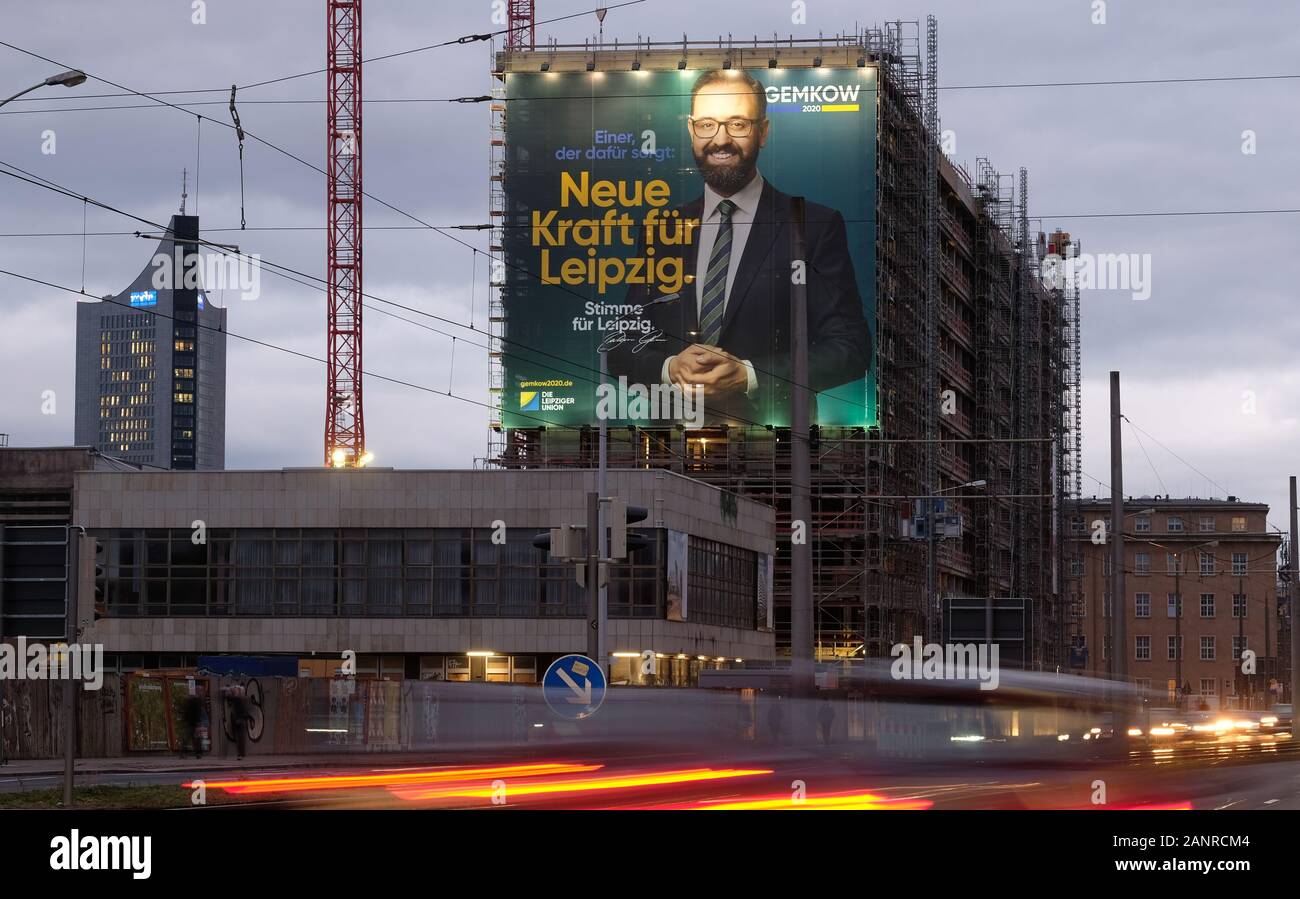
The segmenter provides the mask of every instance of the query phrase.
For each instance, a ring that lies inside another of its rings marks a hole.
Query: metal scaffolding
[[[889,656],[889,646],[913,636],[940,635],[943,596],[1029,596],[1041,614],[1036,638],[1059,643],[1061,630],[1047,625],[1056,606],[1051,573],[1061,511],[1044,497],[1053,495],[1053,474],[1074,471],[1063,396],[1076,330],[1067,329],[1059,300],[1033,275],[1039,254],[1027,241],[1027,177],[1016,203],[1013,181],[980,158],[975,179],[938,152],[937,22],[926,21],[923,68],[920,22],[895,22],[813,42],[782,40],[750,47],[730,41],[672,43],[672,65],[761,67],[780,50],[784,58],[866,59],[878,69],[875,359],[878,426],[873,428],[814,427],[811,439],[815,636],[817,657],[823,661]],[[775,507],[778,535],[790,532],[790,431],[784,428],[720,427],[687,431],[666,426],[609,428],[607,452],[611,468],[666,468]],[[502,467],[595,467],[598,453],[596,428],[503,428],[496,414],[486,464]],[[505,312],[500,293],[508,274],[501,263],[505,119],[494,107],[491,157],[493,401],[499,411]],[[540,63],[557,66],[651,64],[658,45],[640,41],[621,50],[593,51],[579,44],[571,61],[555,44],[531,54],[511,50],[497,58],[496,71],[537,71]],[[916,539],[908,526],[921,509],[921,499],[944,492],[953,497],[946,513],[962,516],[961,535],[933,541]],[[789,648],[789,542],[778,540],[774,585],[778,653]],[[1059,656],[1056,647],[1035,647],[1034,663],[1045,666]],[[976,480],[987,481],[982,489],[953,491]],[[1016,396],[1021,380],[1032,387],[1032,396]]]

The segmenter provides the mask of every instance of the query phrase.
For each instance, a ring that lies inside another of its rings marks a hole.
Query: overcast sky
[[[957,137],[954,158],[973,172],[977,156],[1004,172],[1029,169],[1031,214],[1078,236],[1086,253],[1150,254],[1151,296],[1135,301],[1127,290],[1083,293],[1084,494],[1104,493],[1109,471],[1107,372],[1122,371],[1125,412],[1144,433],[1124,427],[1126,493],[1241,497],[1270,503],[1270,522],[1286,527],[1286,478],[1297,469],[1300,319],[1292,311],[1300,276],[1296,214],[1088,218],[1084,215],[1300,208],[1300,78],[1202,83],[1010,88],[981,85],[1300,74],[1300,4],[1249,0],[1226,7],[1210,0],[1111,0],[1099,25],[1092,0],[1024,0],[861,3],[807,0],[807,24],[792,25],[790,0],[650,1],[608,13],[605,39],[753,38],[753,32],[811,37],[853,28],[865,13],[894,20],[939,16],[941,122]],[[182,168],[190,169],[190,211],[198,210],[206,235],[318,277],[325,275],[324,230],[209,232],[239,226],[238,156],[232,130],[137,98],[90,98],[117,90],[93,79],[78,88],[47,87],[0,111],[0,160],[156,222],[178,210]],[[54,0],[23,4],[7,0],[0,9],[0,39],[139,91],[213,89],[168,99],[209,102],[194,111],[226,123],[229,87],[324,67],[324,0],[207,0],[205,24],[195,24],[189,0]],[[486,221],[488,112],[484,104],[366,103],[365,189],[435,225]],[[74,295],[0,276],[0,428],[15,446],[68,444],[73,440]],[[232,339],[228,348],[227,465],[233,467],[308,466],[321,462],[324,366]],[[367,232],[366,291],[486,329],[485,257],[430,230]],[[487,451],[487,410],[482,406],[370,378],[365,391],[367,441],[378,463],[403,467],[469,467]],[[83,284],[82,203],[0,177],[0,267],[77,289]],[[457,336],[453,371],[451,338],[381,315],[366,315],[365,370],[486,403],[487,362],[480,335],[426,321]],[[488,43],[470,43],[375,62],[364,69],[366,99],[441,98],[485,94],[490,88]],[[494,29],[491,0],[371,0],[365,10],[364,55],[369,58]],[[251,140],[245,146],[246,217],[250,228],[323,228],[325,177]],[[259,300],[228,298],[230,331],[319,356],[325,351],[323,293],[266,274]],[[246,129],[323,168],[325,111],[323,104],[275,105],[253,100],[323,99],[323,74],[241,91],[240,114]],[[153,243],[127,234],[86,238],[83,283],[92,296],[118,292],[146,265]],[[0,98],[43,79],[59,67],[0,46]],[[595,34],[594,15],[538,27],[538,37],[573,42]],[[103,211],[90,210],[88,232],[132,232],[144,226]],[[592,8],[592,0],[537,0],[539,21]],[[366,204],[367,227],[412,223],[376,203]],[[42,415],[42,393],[55,390],[56,412]],[[462,231],[456,237],[484,250],[485,237]],[[1254,132],[1255,153],[1242,153],[1246,130]],[[93,104],[147,108],[72,111]],[[75,236],[16,237],[31,231]]]

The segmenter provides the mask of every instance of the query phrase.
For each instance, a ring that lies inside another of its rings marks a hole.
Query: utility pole
[[[792,270],[790,316],[791,375],[791,523],[803,521],[803,542],[791,545],[791,690],[795,697],[811,695],[815,685],[813,652],[812,601],[812,533],[810,487],[811,471],[809,442],[810,420],[808,382],[808,358],[806,265],[805,201],[803,197],[792,197],[790,203],[792,229],[791,259],[803,266],[803,272]]]
[[[1300,724],[1295,713],[1297,672],[1300,668],[1300,640],[1298,636],[1296,606],[1300,589],[1297,585],[1297,580],[1300,576],[1300,555],[1297,551],[1297,538],[1300,533],[1297,518],[1297,478],[1291,475],[1289,482],[1290,512],[1290,544],[1288,554],[1288,566],[1290,570],[1290,578],[1288,584],[1290,628],[1290,659],[1291,663],[1289,691],[1292,713],[1292,726],[1291,730],[1293,738],[1300,737]]]
[[[600,494],[596,492],[587,493],[587,553],[585,583],[588,601],[588,657],[599,663],[600,637],[600,540],[598,535],[600,519]]]
[[[64,651],[62,695],[64,711],[64,771],[62,808],[69,809],[73,807],[73,789],[77,735],[77,691],[72,677],[71,664],[72,644],[78,641],[77,631],[80,561],[80,533],[77,527],[69,526],[67,530],[65,592],[65,647]]]
[[[4,583],[3,578],[5,563],[4,559],[5,535],[5,525],[0,522],[0,641],[3,641],[4,633],[4,610],[5,606]]]
[[[1124,513],[1120,386],[1120,372],[1110,371],[1111,450],[1111,527],[1107,536],[1110,543],[1112,568],[1111,583],[1111,656],[1114,679],[1123,682],[1127,680],[1127,654],[1125,582],[1124,570],[1125,554],[1123,531]],[[1117,741],[1127,739],[1128,723],[1127,695],[1121,693],[1121,700],[1114,704],[1114,733]]]
[[[608,519],[606,498],[608,494],[607,489],[608,423],[605,417],[601,416],[599,422],[597,493],[600,499],[597,526],[597,544],[598,559],[608,558],[607,533]],[[601,583],[598,588],[597,609],[597,655],[591,656],[608,676],[609,670],[607,652],[608,606],[608,584]],[[608,372],[608,353],[603,344],[599,354],[600,385],[605,385]]]

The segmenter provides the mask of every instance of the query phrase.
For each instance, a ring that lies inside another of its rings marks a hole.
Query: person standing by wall
[[[199,730],[202,713],[202,701],[195,687],[191,685],[190,692],[184,699],[182,706],[182,719],[184,726],[184,734],[178,753],[183,756],[187,746],[193,751],[195,758],[202,758],[202,747]]]
[[[226,688],[223,692],[227,713],[227,719],[230,723],[233,736],[236,742],[238,760],[242,760],[247,753],[248,723],[250,717],[248,703],[245,689],[238,685],[233,685]]]

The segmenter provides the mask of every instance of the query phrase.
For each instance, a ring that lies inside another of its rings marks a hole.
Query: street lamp
[[[68,87],[73,87],[84,83],[88,76],[80,70],[69,70],[51,76],[36,84],[19,92],[0,102],[0,107],[30,92],[45,86],[62,85]]]

